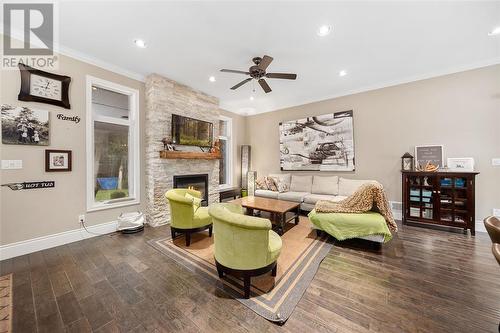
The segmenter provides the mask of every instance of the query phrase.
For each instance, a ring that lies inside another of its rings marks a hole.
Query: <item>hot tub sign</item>
[[[54,188],[55,186],[55,181],[38,181],[36,182],[30,182],[10,183],[0,185],[9,187],[12,190],[18,190],[33,189]]]

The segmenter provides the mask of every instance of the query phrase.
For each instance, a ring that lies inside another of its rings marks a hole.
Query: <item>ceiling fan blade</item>
[[[266,69],[270,64],[273,60],[273,58],[269,56],[265,55],[264,55],[261,61],[258,65],[257,67],[262,70],[266,70]]]
[[[268,93],[272,91],[268,84],[267,83],[264,79],[259,79],[258,82],[262,88],[265,92],[266,93]]]
[[[240,82],[234,86],[229,89],[234,90],[247,83],[252,80],[252,78],[248,78]]]
[[[232,73],[241,74],[245,74],[247,75],[251,73],[247,72],[238,70],[222,69],[219,71],[223,72]]]
[[[285,73],[267,73],[265,76],[268,78],[285,79],[294,80],[297,78],[297,74]]]

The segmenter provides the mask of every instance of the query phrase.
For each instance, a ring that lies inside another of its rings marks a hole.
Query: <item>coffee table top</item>
[[[281,200],[268,198],[251,196],[246,196],[248,197],[238,198],[229,202],[239,204],[242,206],[248,208],[270,212],[281,213],[285,213],[292,210],[296,209],[300,204],[300,203]]]

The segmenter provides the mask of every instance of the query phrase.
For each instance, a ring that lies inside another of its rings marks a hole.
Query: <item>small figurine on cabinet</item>
[[[217,141],[216,139],[213,145],[210,149],[210,153],[212,153],[216,154],[220,153],[220,142],[217,138]]]

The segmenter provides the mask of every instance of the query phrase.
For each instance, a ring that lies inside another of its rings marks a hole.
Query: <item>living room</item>
[[[0,332],[117,332],[210,331],[413,332],[500,332],[500,131],[500,1],[422,2],[329,2],[283,1],[237,2],[47,1],[33,3],[14,1],[2,3],[2,63],[0,82],[2,139],[0,153]]]

